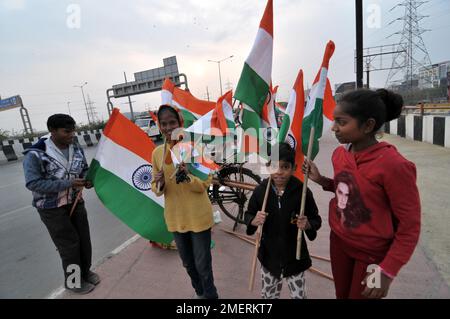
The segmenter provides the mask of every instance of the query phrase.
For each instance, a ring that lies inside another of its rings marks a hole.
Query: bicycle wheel
[[[248,204],[248,201],[253,191],[226,185],[213,185],[213,196],[215,201],[226,215],[234,221],[236,222],[235,227],[239,223],[244,223],[244,214]],[[225,181],[247,183],[255,185],[260,184],[261,180],[260,176],[256,175],[249,169],[236,166],[232,166],[224,168],[218,172],[220,180]]]

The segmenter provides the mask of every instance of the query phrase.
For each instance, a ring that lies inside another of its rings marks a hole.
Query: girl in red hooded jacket
[[[385,89],[374,91],[365,89],[350,92],[343,96],[335,108],[332,130],[340,143],[344,145],[337,148],[332,155],[334,179],[323,177],[312,161],[305,161],[302,171],[310,170],[310,179],[321,185],[324,190],[334,192],[336,196],[330,202],[329,208],[330,238],[330,256],[337,298],[382,298],[386,296],[390,285],[402,266],[408,262],[417,244],[420,231],[420,200],[416,182],[416,166],[404,158],[394,146],[376,139],[376,135],[384,123],[399,117],[403,106],[403,100],[401,96]]]

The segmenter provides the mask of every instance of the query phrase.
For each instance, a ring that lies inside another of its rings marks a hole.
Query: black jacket
[[[304,236],[302,238],[301,256],[300,261],[296,259],[297,234],[298,230],[296,224],[291,224],[291,219],[300,212],[301,198],[303,183],[292,175],[282,196],[278,197],[272,186],[270,190],[265,211],[268,213],[263,228],[258,257],[262,265],[269,270],[271,274],[279,278],[282,273],[284,277],[295,275],[308,269],[311,265],[311,261]],[[265,192],[268,179],[265,179],[260,185],[256,187],[249,201],[248,208],[245,215],[245,221],[247,225],[247,234],[251,235],[255,233],[258,228],[250,224],[257,213],[262,207]],[[305,231],[307,238],[312,241],[317,237],[317,231],[321,226],[321,218],[318,213],[318,209],[315,202],[311,191],[307,190],[305,209],[305,213],[312,228]]]

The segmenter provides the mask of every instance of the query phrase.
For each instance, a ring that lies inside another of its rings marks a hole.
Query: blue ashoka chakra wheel
[[[290,134],[289,133],[286,139],[286,141],[295,151],[296,147],[296,140],[294,136]]]
[[[266,141],[271,142],[273,138],[274,140],[275,135],[274,131],[271,127],[267,127],[263,132],[263,136]]]
[[[136,169],[133,173],[132,178],[133,185],[138,189],[142,191],[147,191],[151,189],[152,171],[152,166],[148,164],[145,164]]]

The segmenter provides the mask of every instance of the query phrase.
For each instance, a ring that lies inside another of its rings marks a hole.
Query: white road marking
[[[29,205],[22,207],[5,213],[5,214],[0,215],[0,218],[8,216],[27,209],[32,208],[32,205]]]
[[[126,248],[128,246],[133,243],[140,238],[140,236],[136,234],[136,235],[132,237],[116,248],[111,252],[112,255],[116,255]],[[61,286],[52,292],[46,299],[56,299],[58,298],[64,293],[65,289],[65,288]]]

